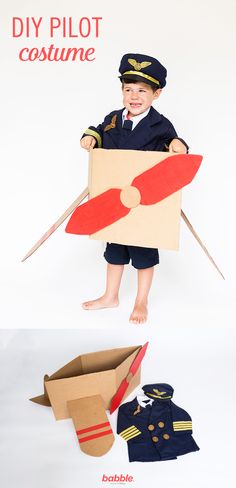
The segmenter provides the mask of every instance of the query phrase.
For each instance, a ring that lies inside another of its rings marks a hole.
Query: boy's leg
[[[147,319],[148,310],[147,309],[148,297],[152,282],[154,271],[154,266],[151,267],[137,270],[138,274],[138,287],[137,294],[134,306],[134,308],[130,317],[130,322],[136,324],[140,324],[144,323]]]
[[[97,299],[82,303],[82,307],[87,310],[94,310],[104,308],[115,307],[119,305],[119,299],[118,297],[121,280],[124,268],[124,265],[116,265],[108,263],[107,268],[107,272],[106,289],[104,295],[103,295]]]

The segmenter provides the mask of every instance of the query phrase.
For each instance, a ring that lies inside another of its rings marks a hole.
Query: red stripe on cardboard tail
[[[98,438],[103,436],[108,435],[113,433],[111,429],[110,429],[106,431],[105,431],[95,434],[85,437],[80,439],[81,438],[78,438],[79,442],[80,443],[81,443],[92,440],[93,439]]]
[[[80,435],[84,433],[91,432],[91,431],[101,429],[101,428],[110,426],[110,423],[108,422],[104,422],[106,423],[103,423],[92,426],[89,427],[81,430],[77,430],[76,433],[78,435]]]

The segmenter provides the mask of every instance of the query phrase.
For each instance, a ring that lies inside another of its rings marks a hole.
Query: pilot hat
[[[173,389],[169,384],[161,383],[156,383],[158,384],[154,384],[144,385],[142,388],[144,392],[145,395],[155,400],[169,400],[172,398],[174,390]]]
[[[120,77],[121,81],[129,80],[140,81],[148,84],[157,88],[163,88],[166,84],[167,69],[155,58],[142,54],[127,53],[123,56],[120,63],[119,71],[121,75]]]

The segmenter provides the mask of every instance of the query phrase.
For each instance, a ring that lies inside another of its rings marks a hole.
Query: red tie
[[[66,232],[74,234],[92,234],[115,222],[125,216],[135,207],[139,205],[151,205],[155,204],[176,192],[191,182],[198,170],[202,160],[202,156],[185,154],[178,154],[167,157],[159,163],[142,173],[133,180],[131,186],[121,189],[113,188],[108,190],[76,208],[71,217],[66,227]]]

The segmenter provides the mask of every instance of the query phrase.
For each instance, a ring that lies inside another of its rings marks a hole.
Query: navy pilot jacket
[[[149,112],[137,125],[132,131],[130,131],[129,137],[124,139],[122,131],[122,114],[124,109],[114,111],[107,115],[102,123],[98,127],[90,126],[84,133],[82,137],[88,135],[92,135],[97,141],[95,147],[109,149],[123,149],[155,151],[166,151],[171,141],[175,138],[180,140],[188,147],[183,139],[179,138],[171,122],[152,107],[151,107]]]
[[[145,395],[144,400],[140,402],[137,397],[132,401],[124,404],[120,406],[118,414],[117,433],[127,442],[128,446],[129,462],[135,461],[144,462],[160,461],[176,459],[177,457],[199,449],[192,436],[192,422],[191,418],[187,412],[173,403],[171,399],[173,393],[173,389],[170,385],[164,384],[152,384],[143,387]]]

